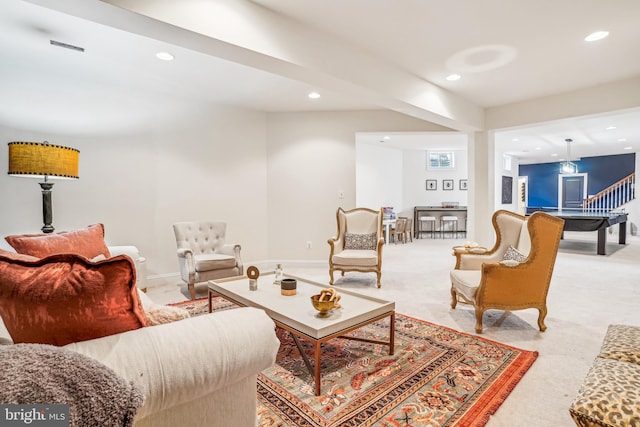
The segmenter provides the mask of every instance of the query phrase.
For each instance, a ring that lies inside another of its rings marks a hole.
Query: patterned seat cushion
[[[640,366],[640,327],[627,325],[610,325],[603,341],[603,344],[600,352],[599,357],[618,360],[635,364]]]
[[[640,425],[640,365],[622,362],[618,360],[606,359],[597,357],[587,374],[579,391],[569,410],[572,418],[579,427],[596,427],[613,426],[617,427],[636,426]]]

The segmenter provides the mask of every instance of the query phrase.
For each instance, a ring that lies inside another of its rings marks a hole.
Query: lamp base
[[[52,190],[54,183],[50,182],[41,182],[39,184],[42,190],[43,206],[43,220],[44,224],[41,230],[44,233],[51,233],[54,231],[54,227],[52,225],[52,201],[51,196]]]

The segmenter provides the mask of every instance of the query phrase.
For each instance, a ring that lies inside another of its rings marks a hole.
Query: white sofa
[[[105,337],[69,344],[64,347],[93,358],[109,367],[125,379],[136,382],[143,387],[145,399],[134,420],[134,426],[172,427],[177,426],[256,426],[257,374],[274,363],[280,342],[276,336],[274,322],[261,310],[250,308],[239,308],[181,320],[171,323],[146,327]],[[138,292],[145,311],[154,305],[141,290],[145,287],[146,271],[145,261],[135,246],[108,246],[111,256],[125,254],[133,259],[136,268]],[[0,317],[0,345],[14,344]]]
[[[250,308],[240,308],[191,318],[167,324],[147,327],[101,338],[70,344],[65,347],[93,358],[108,366],[125,379],[136,382],[144,388],[145,403],[137,412],[134,425],[154,427],[195,426],[225,427],[230,426],[256,426],[256,392],[257,374],[274,363],[279,344],[272,320],[261,310]],[[11,345],[11,338],[0,321],[0,343]]]
[[[123,254],[129,256],[134,262],[136,270],[136,286],[145,293],[147,289],[147,275],[146,258],[141,256],[136,246],[107,246],[112,257]]]

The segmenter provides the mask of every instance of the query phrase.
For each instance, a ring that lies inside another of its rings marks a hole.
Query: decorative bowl
[[[319,294],[311,296],[311,301],[313,306],[319,313],[319,317],[324,317],[328,316],[329,312],[333,309],[335,305],[335,301],[319,301],[320,295]]]

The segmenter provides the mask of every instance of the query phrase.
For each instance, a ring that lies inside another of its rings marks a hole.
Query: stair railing
[[[633,173],[591,197],[584,199],[583,204],[583,211],[590,212],[608,212],[619,207],[632,200],[635,199],[635,173]]]

